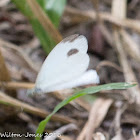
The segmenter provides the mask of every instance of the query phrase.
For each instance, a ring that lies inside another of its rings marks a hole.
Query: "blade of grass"
[[[61,16],[59,15],[62,15],[66,4],[66,0],[58,0],[60,1],[56,0],[45,0],[44,7],[44,9],[47,15],[48,15],[52,22],[55,26],[56,27],[58,27],[60,22]],[[40,1],[42,0],[37,0]]]
[[[56,43],[60,42],[62,40],[62,36],[61,35],[58,31],[54,26],[49,18],[47,14],[45,14],[45,13],[41,7],[36,1],[37,0],[26,0],[26,1],[30,7],[33,13],[38,20],[46,31],[46,32],[50,34],[50,35]],[[36,10],[37,9],[39,10]]]
[[[42,134],[46,126],[46,125],[52,116],[60,109],[64,106],[68,104],[71,101],[75,99],[85,95],[88,94],[93,94],[100,91],[105,90],[121,89],[126,89],[134,86],[137,84],[129,83],[113,83],[109,84],[106,84],[94,87],[92,87],[86,88],[78,92],[77,92],[71,96],[67,98],[61,102],[56,106],[51,114],[47,116],[45,120],[41,121],[36,132],[36,140],[40,140],[40,134]]]
[[[31,24],[34,31],[36,35],[39,39],[43,47],[43,48],[47,54],[49,53],[58,42],[57,42],[49,35],[51,34],[50,32],[46,32],[44,28],[36,17],[36,16],[32,11],[29,6],[26,0],[12,0],[12,1],[16,6],[28,19]],[[47,17],[48,16],[52,23],[55,27],[56,28],[58,28],[59,22],[60,24],[60,19],[64,10],[66,2],[66,0],[36,0],[39,4],[41,8],[41,9]],[[60,38],[59,40],[61,40]],[[37,11],[38,13],[38,10]]]

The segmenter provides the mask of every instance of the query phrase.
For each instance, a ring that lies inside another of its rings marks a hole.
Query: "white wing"
[[[79,75],[81,76],[77,78],[72,80],[65,83],[63,83],[56,85],[51,86],[46,90],[49,92],[55,91],[57,90],[61,90],[69,88],[72,88],[85,85],[94,84],[98,84],[100,82],[99,77],[96,71],[97,70],[89,70],[85,72],[83,73],[85,74]]]
[[[46,59],[37,77],[35,88],[35,90],[39,91],[40,90],[43,92],[48,92],[47,89],[48,89],[54,85],[55,85],[67,82],[72,80],[73,79],[77,78],[81,75],[87,70],[89,63],[89,57],[87,54],[88,45],[87,44],[87,40],[84,36],[80,35],[73,35],[67,38],[66,38],[58,44],[56,46],[51,52]]]

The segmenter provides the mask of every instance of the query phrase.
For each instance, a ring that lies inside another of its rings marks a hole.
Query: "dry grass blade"
[[[122,29],[121,31],[120,29],[120,33],[122,37],[123,42],[124,40],[124,45],[123,46],[127,53],[133,58],[139,62],[140,62],[140,53],[139,46],[133,41],[131,37],[126,31]]]
[[[20,46],[23,48],[28,48],[29,49],[30,47],[31,50],[37,48],[40,44],[40,43],[38,38],[34,37],[34,38],[27,43],[26,43]]]
[[[0,51],[0,81],[2,81],[6,82],[11,80],[11,77],[6,66],[4,59],[2,55],[1,50]],[[6,118],[12,116],[15,112],[15,110],[13,108],[9,107],[5,108],[4,105],[1,105],[0,110],[0,114],[3,114],[3,117]],[[12,91],[9,93],[8,94],[14,97],[15,95],[16,97],[16,92]],[[2,116],[0,116],[0,121],[2,118]],[[10,110],[11,108],[11,112],[10,114]],[[14,94],[11,94],[12,93]]]
[[[123,49],[123,45],[122,47],[121,41],[119,35],[117,31],[114,31],[114,37],[116,45],[116,47],[118,52],[120,63],[122,67],[126,82],[131,82],[129,81],[136,82],[137,82],[136,76],[135,75],[129,63],[128,62],[126,54],[124,50]],[[137,86],[130,89],[128,89],[130,93],[129,92],[130,96],[131,97],[132,97],[130,102],[134,102],[136,101],[139,105],[140,101],[140,94],[139,87]]]
[[[122,140],[123,140],[121,130],[121,117],[126,108],[126,105],[122,105],[124,104],[122,102],[118,102],[117,106],[117,110],[114,121],[115,129],[115,131],[116,135],[111,139],[114,140],[119,140],[117,139]]]
[[[19,88],[26,89],[30,89],[34,87],[34,83],[18,82],[0,82],[0,87],[3,87],[9,89],[21,89]]]
[[[76,140],[84,140],[86,135],[86,134],[87,130],[86,132],[88,123],[86,123],[81,132],[77,138]]]
[[[114,39],[116,48],[118,53],[121,66],[122,66],[125,78],[126,81],[129,82],[135,82],[133,81],[137,82],[137,80],[133,71],[131,67],[128,62],[126,54],[123,48],[123,44],[121,39],[120,36],[120,28],[114,27],[114,32],[113,30],[114,35]],[[126,9],[125,8],[126,0],[125,2],[124,0],[122,5],[122,0],[113,0],[112,11],[112,15],[115,17],[119,17],[119,15],[124,15],[119,18],[122,19],[126,17],[122,17],[126,15]],[[134,103],[134,101],[139,104],[140,102],[140,90],[137,85],[136,87],[134,87],[130,89],[128,89],[130,92],[130,96],[133,98],[131,98],[133,101]],[[120,11],[123,12],[125,12],[125,13],[120,13]],[[124,10],[121,10],[122,8]],[[118,10],[119,8],[120,10]]]
[[[0,93],[0,103],[3,104],[11,106],[19,110],[27,112],[33,114],[37,116],[39,116],[43,118],[44,118],[48,115],[50,114],[50,113],[46,111],[39,108],[35,107],[32,106],[22,102],[7,95],[1,92]],[[54,115],[52,118],[53,121],[59,121],[63,123],[75,123],[75,121],[68,117],[61,115]]]
[[[92,1],[94,8],[95,6],[96,14],[96,21],[99,22],[100,22],[99,9],[99,0],[91,0],[91,3]]]
[[[47,15],[45,13],[41,8],[40,5],[35,1],[37,0],[26,0],[32,10],[32,11],[42,25],[46,31],[47,32],[48,32],[56,43],[60,42],[62,40],[62,36],[61,35],[58,31],[54,26]]]
[[[98,14],[101,20],[103,21],[107,21],[115,25],[122,27],[126,27],[132,29],[137,32],[140,33],[140,22],[139,20],[135,20],[127,18],[123,19],[120,19],[111,15],[110,13],[104,12],[99,12]],[[89,20],[89,19],[96,20],[96,12],[92,10],[86,11],[82,11],[75,8],[69,7],[67,6],[65,10],[65,15],[72,15],[71,18],[76,17],[80,20],[77,20],[75,21],[82,22]]]
[[[0,82],[0,87],[3,87],[7,89],[31,89],[36,85],[33,83],[19,82]],[[59,91],[53,92],[53,96],[54,94],[58,99],[63,100],[68,96],[65,95],[70,95],[68,94],[73,93],[73,90],[69,91],[70,90],[62,90],[64,91]],[[74,101],[76,102],[76,103],[88,111],[90,110],[90,105],[83,101],[84,100],[78,99]],[[75,107],[76,107],[74,103],[74,102],[69,103],[71,104]],[[68,92],[67,93],[67,94],[64,93]]]
[[[109,108],[113,101],[110,99],[102,99],[100,98],[96,100],[92,107],[90,114],[89,119],[82,130],[77,139],[78,140],[84,140],[85,138],[89,140],[92,139],[92,135],[95,129],[96,128],[100,125],[106,114]],[[93,125],[94,124],[96,125]]]
[[[87,102],[83,100],[80,98],[76,99],[75,102],[83,108],[88,111],[90,111],[91,107],[91,105]]]
[[[29,57],[22,49],[15,45],[2,39],[0,39],[0,44],[2,47],[6,47],[14,50],[17,52],[18,52],[18,53],[28,65],[31,69],[37,73],[39,70],[39,68],[35,66],[35,65]]]
[[[97,127],[99,127],[101,123],[105,117],[107,113],[107,112],[113,101],[114,100],[108,99],[104,99],[100,98],[98,99],[97,99],[93,105],[89,115],[88,123],[87,127],[86,136],[86,140],[92,140],[92,137],[93,133]]]
[[[119,0],[117,1],[117,0],[112,0],[112,13],[115,18],[119,18],[119,19],[125,19],[126,16],[126,3],[127,3],[127,0]],[[119,10],[116,10],[116,8],[119,8]],[[118,1],[120,1],[118,2]]]
[[[4,59],[2,55],[1,50],[0,51],[0,81],[10,81],[11,79],[10,75],[6,66],[5,63]]]
[[[104,37],[111,47],[112,45],[113,47],[113,42],[112,35],[108,30],[106,26],[105,26],[103,22],[99,24],[100,30],[102,33]]]
[[[97,72],[102,68],[100,67],[107,66],[112,67],[119,71],[120,72],[122,72],[122,69],[116,64],[112,62],[108,61],[101,61],[97,66],[96,68]]]

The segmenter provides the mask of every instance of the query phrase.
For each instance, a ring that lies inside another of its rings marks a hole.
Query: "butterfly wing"
[[[78,77],[84,73],[88,67],[89,63],[89,57],[87,54],[88,45],[87,44],[87,40],[84,36],[80,35],[73,35],[69,37],[68,37],[63,40],[58,44],[56,46],[50,53],[44,62],[40,71],[37,77],[35,88],[35,90],[40,90],[43,92],[47,92],[47,89],[52,86],[54,85],[63,83],[71,80],[74,78]]]
[[[89,70],[85,72],[83,72],[85,73],[81,75],[77,78],[73,79],[72,80],[61,84],[56,85],[52,85],[54,86],[48,88],[47,91],[50,92],[58,90],[64,90],[62,89],[72,88],[85,85],[94,84],[98,84],[100,80],[99,81],[99,77],[96,71],[97,70]]]

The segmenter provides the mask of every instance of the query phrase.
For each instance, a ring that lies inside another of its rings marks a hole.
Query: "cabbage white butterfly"
[[[99,76],[98,76],[96,71],[94,70],[87,70],[89,63],[89,57],[87,53],[88,46],[87,41],[87,39],[82,35],[75,34],[68,37],[64,39],[58,44],[55,47],[50,53],[44,62],[35,82],[35,88],[29,91],[32,93],[43,93],[52,92],[58,90],[66,89],[89,84],[99,83]]]

